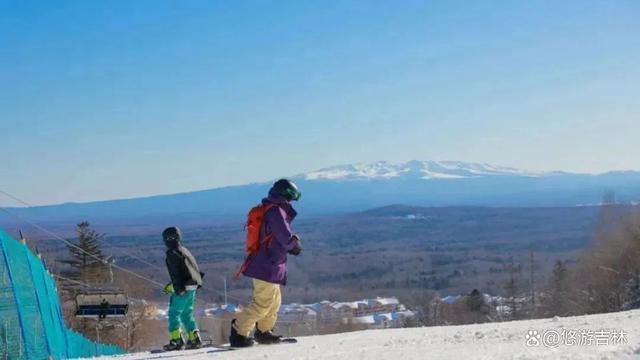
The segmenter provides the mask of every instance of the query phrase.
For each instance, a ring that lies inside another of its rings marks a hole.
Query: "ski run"
[[[230,351],[213,348],[157,354],[142,353],[100,358],[126,360],[159,359],[218,359],[223,360],[284,359],[334,359],[339,360],[370,359],[416,360],[431,359],[517,359],[521,360],[530,359],[640,359],[640,310],[623,312],[572,317],[467,325],[361,331],[320,336],[300,337],[298,344],[270,345]]]

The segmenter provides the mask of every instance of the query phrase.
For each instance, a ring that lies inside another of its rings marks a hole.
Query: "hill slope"
[[[155,355],[146,353],[129,355],[118,359],[137,360],[158,358],[167,359],[174,358],[236,360],[265,359],[334,359],[338,360],[369,359],[400,359],[404,360],[441,359],[596,359],[637,359],[640,355],[640,310],[624,312],[575,317],[456,326],[382,330],[374,330],[330,335],[299,338],[299,343],[294,345],[266,346],[227,352],[216,352],[211,349]],[[544,346],[542,336],[537,347],[534,339],[528,347],[526,336],[531,329],[543,334],[548,330],[547,334],[561,334],[563,330],[580,330],[593,331],[593,345],[560,345],[556,347]],[[613,334],[612,330],[625,332],[623,341],[612,341],[609,336]],[[596,345],[597,339],[603,339],[606,334],[609,344]]]

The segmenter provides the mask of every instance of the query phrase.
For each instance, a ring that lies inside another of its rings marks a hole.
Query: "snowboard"
[[[279,343],[269,344],[262,344],[256,343],[256,345],[260,345],[267,346],[271,345],[288,344],[293,344],[298,342],[296,338],[288,337],[284,337],[282,338],[281,338]]]
[[[257,342],[256,341],[252,347],[245,347],[247,348],[251,348],[257,346],[274,346],[286,344],[294,344],[298,342],[296,338],[293,338],[288,337],[284,338],[281,338],[279,343],[267,344],[261,344]],[[220,346],[220,348],[232,350],[246,349],[245,348],[237,347],[232,347],[228,345],[224,345],[226,346]]]
[[[183,356],[192,355],[187,351],[200,350],[205,350],[206,354],[235,350],[244,349],[237,347],[232,347],[228,345],[223,345],[203,344],[203,346],[198,349],[186,350],[187,349],[179,350],[173,350],[155,349],[150,351],[151,354],[172,353],[176,356]],[[297,339],[288,337],[286,338],[282,338],[279,343],[269,344],[260,344],[256,342],[253,346],[270,346],[286,344],[293,344],[297,343]],[[186,353],[182,353],[186,351]]]
[[[234,349],[227,346],[211,345],[204,345],[198,349],[169,350],[159,349],[150,350],[150,354],[154,354],[169,353],[175,354],[175,356],[184,356],[193,355],[189,352],[198,350],[203,351],[208,354],[211,353],[224,352],[234,350]]]

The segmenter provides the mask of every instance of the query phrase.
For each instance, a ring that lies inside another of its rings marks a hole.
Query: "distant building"
[[[205,309],[199,312],[199,316],[210,317],[227,317],[228,315],[232,315],[240,312],[240,307],[236,305],[232,304],[227,304],[223,305],[215,306]]]
[[[396,297],[384,298],[376,297],[376,298],[347,302],[339,302],[323,301],[311,304],[283,304],[280,309],[277,325],[277,332],[289,336],[299,336],[331,333],[363,329],[372,329],[402,327],[407,319],[412,318],[416,315],[399,302]],[[216,343],[227,343],[231,321],[243,307],[232,304],[226,305],[214,305],[198,311],[200,325],[206,337],[211,339]],[[155,308],[155,312],[150,317],[156,319],[166,319],[167,312],[166,308]]]
[[[280,313],[280,319],[294,321],[304,321],[308,323],[315,322],[320,333],[328,333],[346,329],[351,325],[355,328],[378,328],[401,327],[406,319],[416,316],[412,311],[406,309],[395,297],[387,298],[378,298],[347,302],[337,302],[323,301],[312,304],[293,304],[282,306]]]

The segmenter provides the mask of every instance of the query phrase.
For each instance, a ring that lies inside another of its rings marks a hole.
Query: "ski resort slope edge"
[[[373,359],[415,360],[422,359],[580,359],[640,359],[640,310],[623,312],[573,317],[455,326],[446,326],[400,329],[372,330],[320,336],[301,337],[298,344],[263,346],[231,351],[216,351],[212,348],[154,355],[143,353],[101,358],[106,359],[135,360],[160,358],[165,359],[218,359],[223,360],[284,359],[334,359],[338,360]],[[576,339],[581,343],[573,344],[565,339],[575,331],[577,335]],[[556,341],[552,339],[556,334],[561,337]],[[558,346],[551,346],[558,342]]]

